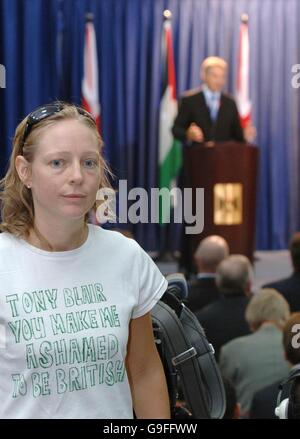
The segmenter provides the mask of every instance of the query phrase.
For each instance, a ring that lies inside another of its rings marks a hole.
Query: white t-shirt
[[[0,233],[0,418],[132,418],[132,403],[129,385],[124,365],[130,320],[144,315],[149,312],[165,291],[167,282],[151,259],[134,240],[129,239],[117,232],[108,231],[89,224],[89,235],[84,244],[75,250],[60,252],[49,252],[39,249],[8,233]]]

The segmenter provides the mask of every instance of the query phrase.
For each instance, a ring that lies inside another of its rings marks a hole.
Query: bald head
[[[211,235],[202,240],[199,245],[194,255],[194,259],[197,267],[198,272],[205,273],[215,273],[217,267],[221,261],[229,255],[229,248],[227,242],[221,236],[215,235]]]
[[[221,292],[225,295],[229,295],[240,294],[243,290],[244,293],[248,293],[250,289],[252,278],[252,269],[251,264],[249,260],[245,255],[231,255],[222,261],[219,265],[217,269],[217,273],[216,282]]]

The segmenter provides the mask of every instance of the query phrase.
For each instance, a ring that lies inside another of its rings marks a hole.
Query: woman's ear
[[[18,155],[15,160],[15,166],[19,177],[23,184],[29,188],[30,188],[32,183],[31,180],[31,166],[29,162],[23,157],[25,156]]]

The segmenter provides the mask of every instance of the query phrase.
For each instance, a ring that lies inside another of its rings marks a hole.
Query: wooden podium
[[[234,142],[223,142],[211,147],[202,145],[195,145],[185,148],[184,159],[185,187],[197,188],[204,188],[204,227],[203,232],[197,235],[184,235],[182,252],[183,264],[188,270],[192,267],[193,255],[200,241],[208,235],[216,234],[225,238],[230,246],[230,253],[245,254],[252,262],[255,240],[256,198],[257,175],[259,151],[257,147],[252,145]]]

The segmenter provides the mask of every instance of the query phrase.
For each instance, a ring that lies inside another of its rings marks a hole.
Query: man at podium
[[[188,144],[197,143],[204,143],[208,146],[212,146],[216,142],[236,141],[241,142],[247,141],[251,142],[255,136],[254,127],[249,125],[244,131],[241,126],[238,112],[236,104],[233,98],[226,94],[222,93],[223,86],[225,85],[228,67],[226,61],[219,57],[212,56],[205,59],[201,66],[201,77],[203,84],[201,88],[196,89],[186,92],[180,101],[178,114],[175,120],[174,125],[172,130],[174,137]]]
[[[193,255],[199,241],[209,235],[217,234],[226,239],[235,253],[245,254],[252,260],[253,249],[254,221],[255,201],[255,182],[257,154],[246,142],[252,143],[256,135],[255,127],[250,124],[243,130],[236,104],[233,98],[221,92],[226,81],[228,67],[226,61],[218,57],[209,57],[204,60],[201,66],[202,87],[188,92],[182,97],[172,131],[174,136],[186,144],[195,146],[184,150],[184,171],[183,180],[184,186],[194,188],[205,188],[204,231],[199,235],[186,235],[183,228],[180,266],[188,274],[194,272]],[[236,157],[240,160],[243,156],[242,166],[233,166]],[[202,146],[215,146],[215,148],[202,148]],[[241,143],[245,143],[245,148],[239,148]]]

